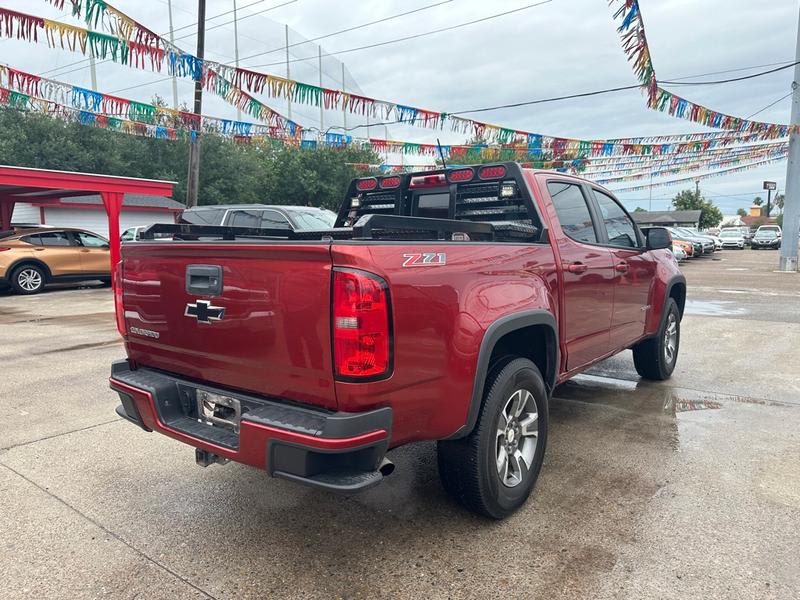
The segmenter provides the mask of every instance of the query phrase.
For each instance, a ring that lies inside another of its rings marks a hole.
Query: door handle
[[[80,252],[85,253],[91,252],[90,251],[90,250],[86,248],[84,248],[80,250]]]
[[[568,272],[578,274],[583,273],[589,268],[586,264],[579,262],[573,262],[567,266]]]
[[[623,261],[623,262],[618,263],[615,267],[616,272],[625,273],[629,270],[629,266],[628,263]]]
[[[37,247],[33,249],[35,250],[34,251],[40,252],[45,250],[45,248],[41,247]]]

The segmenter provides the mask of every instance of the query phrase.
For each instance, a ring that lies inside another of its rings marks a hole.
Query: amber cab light
[[[356,379],[377,378],[389,374],[391,367],[389,309],[389,298],[386,284],[380,277],[360,271],[334,271],[333,284],[333,302],[332,309],[335,371],[338,378],[345,379]]]
[[[113,280],[113,289],[115,309],[116,321],[117,327],[119,332],[123,337],[127,337],[123,299],[122,281],[123,279],[123,263],[121,260],[115,265]]]
[[[479,172],[479,177],[482,179],[498,179],[504,177],[506,174],[506,168],[502,165],[498,166],[482,167]]]
[[[374,178],[369,178],[367,179],[361,179],[357,181],[356,186],[357,190],[362,191],[370,191],[376,189],[377,185],[377,180]]]
[[[391,177],[387,177],[381,180],[380,185],[381,189],[387,189],[396,188],[400,186],[401,182],[401,178],[398,176],[393,176]]]

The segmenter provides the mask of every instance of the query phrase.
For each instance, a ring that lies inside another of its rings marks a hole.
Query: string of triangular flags
[[[38,34],[41,29],[48,44],[75,51],[90,52],[97,56],[139,68],[149,64],[149,69],[183,77],[202,78],[206,87],[217,90],[220,79],[253,93],[264,93],[272,97],[334,109],[386,119],[429,128],[444,128],[446,122],[451,130],[484,138],[491,144],[519,147],[527,146],[530,156],[547,156],[554,159],[572,159],[590,156],[611,156],[623,154],[649,154],[658,152],[666,144],[701,141],[717,145],[725,142],[738,143],[738,139],[718,138],[704,134],[690,134],[671,136],[653,136],[620,140],[582,140],[549,136],[506,128],[445,113],[408,106],[312,85],[211,61],[202,61],[172,45],[102,0],[70,0],[75,11],[116,32],[128,35],[129,39],[106,35],[102,39],[94,37],[95,32],[0,8],[0,34],[38,42]],[[747,132],[748,139],[770,139],[779,132]],[[45,0],[63,9],[63,0]],[[436,152],[435,145],[427,145],[426,151]],[[645,138],[653,143],[642,143]]]
[[[647,92],[649,108],[712,128],[756,134],[761,140],[782,138],[800,129],[797,125],[778,124],[755,121],[729,115],[690,101],[659,87],[638,0],[609,0],[610,5],[621,4],[612,17],[620,22],[618,29],[621,38],[622,48],[631,64],[635,74]]]

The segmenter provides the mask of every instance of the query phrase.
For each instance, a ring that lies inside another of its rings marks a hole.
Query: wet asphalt
[[[629,352],[609,360],[557,389],[551,405],[551,430],[544,466],[533,496],[521,511],[499,524],[468,514],[446,496],[439,484],[433,443],[416,444],[391,452],[398,469],[378,487],[358,496],[343,497],[294,485],[241,465],[195,467],[192,449],[165,437],[142,432],[114,415],[117,400],[106,385],[110,362],[124,354],[115,330],[111,293],[106,288],[60,289],[29,298],[0,293],[0,411],[0,598],[787,598],[800,598],[800,289],[800,275],[775,274],[776,252],[725,251],[716,259],[703,259],[684,266],[690,292],[678,366],[672,381],[656,384],[638,380]]]

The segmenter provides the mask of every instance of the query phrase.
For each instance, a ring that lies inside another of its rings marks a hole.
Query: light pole
[[[786,272],[796,272],[798,267],[798,229],[800,225],[800,134],[793,132],[790,136],[783,218],[782,237],[778,270]],[[800,125],[800,24],[799,22],[796,52],[796,60],[792,85],[792,104],[790,124],[794,126]]]

